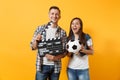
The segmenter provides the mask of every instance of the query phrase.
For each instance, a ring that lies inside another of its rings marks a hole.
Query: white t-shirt
[[[88,55],[81,56],[79,55],[73,54],[73,56],[70,60],[68,66],[68,68],[75,69],[88,69],[89,67],[88,59]],[[92,45],[92,40],[90,39],[87,41],[87,45],[90,46]]]
[[[47,30],[46,28],[46,40],[50,39],[55,38],[55,35],[57,28],[54,28],[50,26],[49,25]],[[51,61],[49,60],[45,57],[43,57],[43,64],[46,65],[54,65],[54,61]]]

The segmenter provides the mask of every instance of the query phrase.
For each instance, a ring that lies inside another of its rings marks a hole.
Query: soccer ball
[[[66,43],[66,48],[68,52],[76,53],[80,51],[81,47],[81,42],[80,44],[79,40],[69,40],[67,44]]]

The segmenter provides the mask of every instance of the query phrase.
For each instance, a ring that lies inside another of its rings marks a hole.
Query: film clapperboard
[[[39,42],[38,43],[38,50],[39,56],[45,56],[45,54],[47,54],[56,55],[54,56],[64,53],[63,45],[62,42],[61,38],[51,38],[53,39],[43,40]]]

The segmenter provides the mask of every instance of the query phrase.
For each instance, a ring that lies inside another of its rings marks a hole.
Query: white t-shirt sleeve
[[[88,46],[92,46],[93,45],[91,37],[88,41],[87,39],[87,44]]]

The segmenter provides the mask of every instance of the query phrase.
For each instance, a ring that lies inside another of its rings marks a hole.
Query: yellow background
[[[120,0],[0,0],[0,80],[34,80],[35,76],[35,67],[36,55],[36,51],[31,51],[30,46],[30,42],[34,31],[37,27],[37,26],[45,23],[48,22],[48,10],[50,6],[55,5],[59,6],[59,9],[60,7],[62,13],[62,17],[59,23],[59,25],[63,27],[67,32],[68,35],[70,20],[74,17],[79,16],[77,17],[83,18],[82,19],[84,23],[84,32],[85,32],[89,33],[92,37],[94,45],[94,49],[95,51],[93,56],[89,56],[90,68],[90,74],[91,80],[120,80]],[[66,72],[66,68],[68,60],[67,56],[62,61],[62,70],[60,78],[60,80],[67,80]]]

